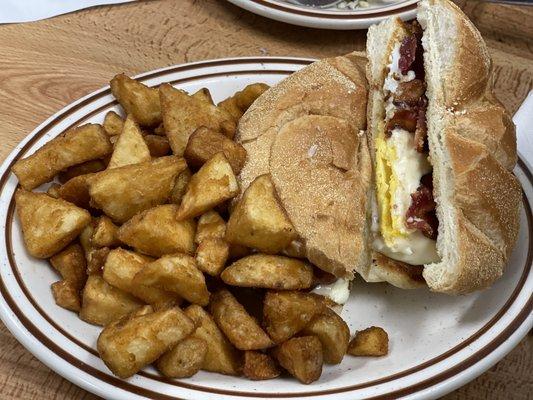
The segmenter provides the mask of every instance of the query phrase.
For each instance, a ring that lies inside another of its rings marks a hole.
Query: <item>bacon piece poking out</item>
[[[427,104],[428,104],[427,99],[424,95],[420,100],[418,104],[417,120],[415,134],[414,139],[416,150],[420,153],[425,153],[429,151],[428,143],[427,138],[427,122],[426,118]]]
[[[426,89],[425,84],[422,80],[418,79],[413,79],[413,80],[399,83],[396,91],[393,95],[393,101],[395,105],[404,107],[404,105],[413,106],[417,105],[418,103],[424,95]]]
[[[427,174],[422,177],[418,190],[411,194],[411,204],[406,215],[406,225],[408,228],[420,230],[423,235],[436,241],[438,228],[438,221],[435,210],[436,206],[433,196],[432,174]]]
[[[400,57],[398,62],[398,66],[401,73],[405,75],[410,69],[415,60],[416,56],[417,44],[417,38],[414,34],[405,37],[402,41],[399,51]]]
[[[415,132],[417,124],[418,114],[417,110],[407,109],[397,109],[394,114],[392,118],[388,121],[385,130],[389,137],[392,131],[397,128],[403,129],[409,132]]]

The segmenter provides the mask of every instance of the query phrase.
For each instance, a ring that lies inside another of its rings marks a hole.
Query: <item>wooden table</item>
[[[366,31],[334,32],[295,27],[263,18],[242,10],[222,0],[155,0],[108,7],[99,7],[34,23],[0,26],[0,52],[2,59],[0,74],[0,160],[5,158],[15,145],[39,123],[70,102],[106,84],[113,75],[119,72],[133,74],[173,64],[223,57],[270,55],[317,57],[331,56],[364,49]],[[515,111],[533,85],[533,7],[501,5],[468,0],[458,0],[484,35],[493,55],[496,93],[511,112]],[[34,400],[93,399],[97,398],[65,380],[40,363],[15,340],[0,323],[0,399]],[[533,335],[528,335],[516,349],[488,372],[464,387],[449,395],[444,399],[530,399],[533,392]]]

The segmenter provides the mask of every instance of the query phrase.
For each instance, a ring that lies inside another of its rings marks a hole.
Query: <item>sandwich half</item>
[[[491,92],[491,61],[485,44],[475,27],[456,5],[447,0],[422,0],[418,6],[417,20],[408,24],[396,18],[387,20],[369,29],[367,43],[369,93],[368,112],[368,138],[373,167],[373,188],[370,201],[372,213],[371,233],[372,265],[363,277],[368,281],[386,281],[403,288],[418,287],[426,282],[431,290],[453,294],[461,294],[488,287],[501,275],[516,241],[519,227],[520,186],[512,171],[516,162],[516,138],[511,118]]]

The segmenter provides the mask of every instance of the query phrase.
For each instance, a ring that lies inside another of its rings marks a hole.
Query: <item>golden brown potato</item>
[[[98,248],[98,249],[94,248],[87,253],[87,275],[96,274],[101,274],[109,253],[110,249],[108,247]]]
[[[253,380],[262,380],[277,378],[281,372],[273,359],[269,355],[254,351],[246,351],[244,354],[244,360],[243,373],[246,378]]]
[[[371,326],[371,327],[357,332],[355,336],[348,345],[347,353],[353,356],[383,356],[388,354],[388,335],[386,331],[380,327]]]
[[[226,268],[221,275],[222,280],[228,285],[244,287],[256,287],[281,290],[288,290],[305,289],[310,288],[313,282],[313,270],[312,266],[300,260],[290,258],[282,256],[259,254],[254,254],[238,260]]]
[[[200,127],[191,135],[185,149],[184,156],[189,166],[196,167],[200,167],[212,157],[216,154],[220,152],[224,154],[231,165],[235,174],[238,174],[246,161],[246,151],[243,146],[228,138],[224,135],[206,127]]]
[[[300,331],[317,315],[325,310],[325,306],[319,298],[311,294],[296,291],[274,292],[269,291],[265,296],[263,309],[264,325],[268,334],[276,343],[280,343],[290,338]]]
[[[315,336],[319,339],[322,345],[324,362],[327,364],[339,364],[346,353],[350,339],[350,335],[349,328],[345,321],[337,314],[332,310],[327,307],[324,312],[316,316],[301,332],[302,335]]]
[[[118,229],[118,239],[139,252],[156,257],[159,257],[167,254],[180,253],[194,254],[195,249],[194,240],[196,225],[195,221],[192,219],[181,221],[176,221],[176,214],[178,206],[174,204],[166,204],[146,210],[136,215]]]
[[[82,305],[79,316],[83,320],[89,323],[103,326],[108,324],[113,321],[118,319],[141,307],[144,304],[131,295],[121,290],[110,285],[99,275],[90,275],[87,280],[82,297]]]
[[[124,123],[123,118],[114,111],[109,111],[104,118],[103,126],[104,130],[109,136],[113,136],[120,135],[122,131]]]
[[[85,209],[90,209],[89,180],[96,174],[87,174],[85,175],[81,175],[74,177],[58,188],[58,192],[59,198],[65,200]]]
[[[87,278],[86,269],[86,261],[83,249],[78,243],[72,243],[63,250],[50,258],[50,263],[60,274],[63,280],[71,283],[74,290],[79,291],[84,287]]]
[[[128,115],[123,127],[123,129],[116,142],[107,168],[111,169],[128,165],[150,161],[151,159],[150,151],[142,135],[140,128],[131,115]]]
[[[101,172],[94,176],[89,182],[89,191],[92,203],[119,224],[125,222],[139,212],[146,210],[167,201],[170,195],[176,176],[187,166],[181,157],[168,156],[156,159],[150,162],[130,165]]]
[[[21,224],[24,241],[28,252],[33,256],[39,258],[49,258],[61,250],[76,238],[91,221],[91,216],[87,211],[61,199],[55,199],[43,193],[33,193],[20,188],[15,195],[17,213]]]
[[[140,125],[150,127],[158,125],[162,121],[158,89],[148,87],[136,80],[130,78],[123,74],[119,74],[114,77],[110,83],[112,93],[126,112],[128,114],[132,114],[135,119]]]
[[[31,190],[53,179],[55,175],[71,166],[90,160],[104,157],[112,151],[112,147],[107,136],[100,125],[92,124],[87,124],[82,126],[69,130],[49,142],[28,157],[17,161],[12,168],[12,170],[19,180],[22,187],[27,190]]]
[[[79,312],[81,308],[81,303],[80,294],[71,281],[63,280],[55,282],[51,286],[52,294],[57,305],[70,311]]]
[[[228,290],[222,289],[212,295],[211,301],[209,305],[209,309],[212,316],[217,325],[236,348],[242,350],[256,350],[265,349],[273,345],[272,341],[255,320],[235,298]]]
[[[162,136],[149,134],[144,136],[144,140],[147,146],[152,157],[160,157],[165,156],[171,154],[170,146],[167,138]]]
[[[191,305],[185,309],[185,314],[194,322],[196,329],[191,336],[202,339],[207,343],[207,352],[202,367],[203,370],[229,375],[239,375],[241,370],[241,363],[240,354],[227,339],[217,326],[209,314],[202,308],[196,305]]]
[[[61,183],[65,183],[75,177],[88,174],[99,172],[106,168],[106,164],[100,159],[95,159],[97,160],[92,160],[70,167],[63,171],[59,173],[58,178]]]
[[[99,248],[104,247],[115,247],[120,245],[120,241],[117,235],[119,227],[115,225],[109,217],[105,216],[101,216],[94,222],[93,231],[91,239],[92,246]]]
[[[246,111],[257,98],[265,91],[270,87],[263,83],[255,83],[245,87],[242,91],[237,92],[231,97],[219,103],[219,107],[225,109],[233,116],[235,120],[239,120]]]
[[[290,339],[280,345],[276,348],[274,353],[280,365],[301,382],[305,384],[309,384],[319,379],[322,371],[323,359],[322,350],[322,346],[318,338],[311,336],[304,336]]]
[[[162,355],[158,360],[156,364],[158,370],[165,376],[171,378],[185,378],[190,377],[197,373],[201,368],[207,353],[208,346],[204,340],[193,336],[189,336],[181,341],[169,351]]]
[[[229,255],[229,246],[223,239],[209,239],[209,238],[202,241],[198,246],[196,252],[196,257],[197,267],[203,272],[213,276],[218,276],[224,268]]]
[[[134,313],[106,326],[99,336],[97,343],[97,349],[103,361],[114,374],[122,378],[127,378],[133,375],[141,369],[155,361],[170,348],[188,336],[194,329],[193,322],[177,307],[171,308],[139,315]]]
[[[134,278],[137,273],[143,269],[145,265],[149,264],[154,259],[120,248],[110,251],[103,268],[103,277],[106,282],[115,287],[131,294],[146,303],[158,308],[164,305],[172,305],[179,302],[179,298],[175,293],[169,292],[153,286],[138,284],[134,284]]]
[[[170,197],[170,202],[176,204],[180,204],[189,184],[192,174],[189,168],[186,168],[178,175],[175,181]]]
[[[133,285],[141,285],[154,286],[175,293],[181,297],[192,303],[204,306],[208,304],[209,300],[209,295],[203,274],[196,266],[194,258],[184,254],[175,254],[171,256],[164,256],[155,261],[144,266],[136,275],[133,281]]]
[[[50,185],[46,192],[49,196],[57,199],[58,197],[59,199],[59,189],[61,185],[57,184],[58,183],[54,183]]]
[[[185,92],[174,88],[169,84],[162,84],[159,89],[162,113],[165,131],[174,154],[180,156],[184,153],[189,137],[195,130],[201,126],[205,126],[217,131],[221,131],[229,137],[233,137],[236,126],[231,115],[224,110],[217,107],[203,100],[190,96]]]
[[[200,215],[222,203],[236,196],[239,192],[239,187],[235,176],[229,163],[223,153],[217,153],[214,157],[204,164],[200,170],[192,176],[191,180],[181,202],[177,215],[178,220],[183,220],[195,217]]]
[[[192,97],[205,102],[210,103],[208,104],[214,105],[214,103],[210,92],[209,89],[205,88],[201,88],[196,92],[192,95]]]
[[[226,227],[225,221],[222,218],[216,211],[212,210],[200,216],[197,227],[195,238],[195,243],[199,244],[203,241],[207,239],[223,239],[225,235]]]
[[[275,254],[287,247],[297,237],[295,229],[277,200],[274,186],[269,175],[262,175],[255,179],[246,190],[233,211],[228,222],[226,233],[226,239],[229,243],[255,248],[262,252]]]

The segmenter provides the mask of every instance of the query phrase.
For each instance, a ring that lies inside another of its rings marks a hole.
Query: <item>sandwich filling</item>
[[[416,21],[411,24],[404,24],[406,35],[394,47],[390,55],[387,74],[383,84],[384,106],[384,118],[381,122],[375,140],[377,214],[375,218],[374,230],[377,234],[374,243],[374,249],[389,257],[413,265],[419,265],[439,261],[436,249],[436,240],[438,227],[433,196],[432,174],[427,137],[426,114],[427,107],[426,88],[424,78],[423,51],[421,43],[422,29]]]

